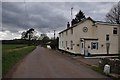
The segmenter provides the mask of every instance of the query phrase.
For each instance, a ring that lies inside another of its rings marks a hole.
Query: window
[[[83,45],[84,45],[82,42],[82,47],[83,49]]]
[[[117,34],[117,28],[113,28],[113,34]]]
[[[87,32],[88,30],[88,28],[87,27],[83,27],[83,32]]]
[[[63,46],[63,40],[62,42],[62,48]]]
[[[61,34],[58,35],[61,37]]]
[[[106,37],[106,41],[109,41],[109,34],[107,34]]]
[[[67,46],[67,40],[66,42],[66,48]]]
[[[66,31],[66,36],[68,33],[68,31]]]
[[[59,41],[59,45],[61,48],[61,41]]]
[[[91,49],[98,49],[98,42],[91,42]]]
[[[64,35],[64,33],[62,33],[62,38]]]
[[[73,41],[71,41],[71,51],[73,48]]]
[[[73,34],[73,28],[71,28],[71,34]]]

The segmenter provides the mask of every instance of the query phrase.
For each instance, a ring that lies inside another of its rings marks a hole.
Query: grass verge
[[[97,72],[102,73],[100,74],[105,75],[111,78],[113,80],[119,80],[119,79],[115,77],[110,75],[111,74],[106,75],[103,71],[99,66],[92,66],[92,69],[96,71]]]
[[[21,45],[12,45],[12,47],[10,47],[11,45],[6,46],[8,45],[3,45],[3,49],[1,50],[3,50],[2,55],[2,75],[4,76],[16,63],[26,55],[35,49],[35,46],[31,46]]]
[[[98,66],[92,66],[92,69],[102,74],[104,74],[102,69]]]

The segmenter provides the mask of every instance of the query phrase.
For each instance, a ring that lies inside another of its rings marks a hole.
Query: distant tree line
[[[35,45],[40,45],[44,47],[47,47],[47,45],[51,45],[49,46],[53,49],[58,49],[59,38],[58,37],[54,39],[55,38],[51,38],[51,39],[45,34],[41,34],[41,36],[40,37],[36,37],[35,33],[35,29],[31,28],[21,33],[21,39],[7,40],[2,40],[2,44],[22,44]]]
[[[21,39],[15,39],[13,40],[2,40],[2,44],[24,44],[37,45],[41,44],[41,41],[37,40],[30,40],[32,41]]]

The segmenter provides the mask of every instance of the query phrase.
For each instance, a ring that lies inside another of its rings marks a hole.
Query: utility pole
[[[73,6],[71,9],[71,22],[73,18],[73,12],[72,14],[73,10]]]
[[[54,41],[55,39],[55,31],[57,30],[54,30]]]

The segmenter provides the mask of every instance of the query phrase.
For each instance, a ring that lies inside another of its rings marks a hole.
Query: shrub
[[[114,73],[120,74],[120,59],[115,58],[117,59],[104,58],[101,59],[101,60],[101,64],[100,62],[99,67],[103,70],[105,65],[107,64],[110,65],[111,71],[109,72]]]

